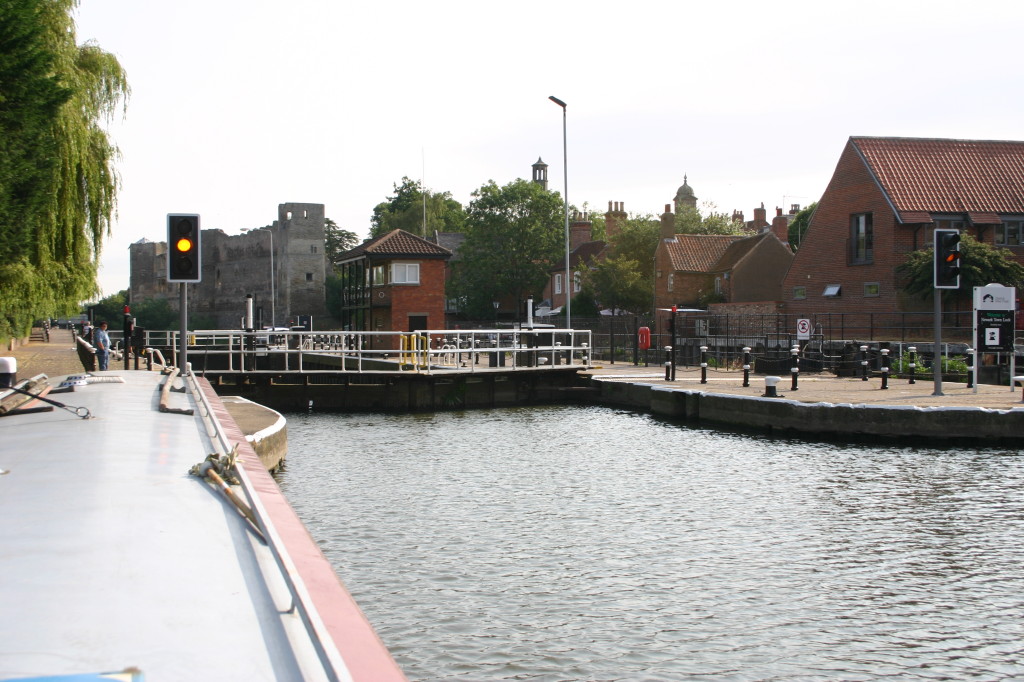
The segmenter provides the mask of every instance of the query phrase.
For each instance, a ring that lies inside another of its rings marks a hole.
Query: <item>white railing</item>
[[[563,367],[586,368],[590,366],[591,334],[589,330],[555,329],[485,329],[481,330],[426,330],[413,333],[389,332],[363,332],[245,331],[213,330],[188,332],[188,359],[196,372],[285,373],[413,372],[431,374],[441,372],[471,372],[497,369],[512,370]],[[173,365],[178,365],[179,332],[166,332],[166,337],[148,336],[148,346],[162,347]]]

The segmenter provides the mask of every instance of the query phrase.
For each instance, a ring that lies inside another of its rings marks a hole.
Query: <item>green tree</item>
[[[0,9],[0,264],[0,337],[26,334],[34,318],[70,313],[96,292],[97,259],[113,213],[118,182],[114,166],[117,153],[101,124],[109,120],[130,93],[124,71],[115,58],[92,43],[76,44],[72,13],[78,0],[22,0],[4,3]]]
[[[123,311],[128,299],[128,290],[122,290],[94,302],[86,304],[83,311],[89,315],[95,325],[102,321],[107,321],[112,329],[120,329],[123,323]]]
[[[708,202],[703,203],[704,212],[694,207],[683,207],[677,214],[675,218],[675,229],[678,234],[733,235],[747,234],[744,223],[733,221],[731,215],[717,212],[715,204]]]
[[[466,238],[460,249],[460,257],[449,287],[449,294],[463,301],[467,315],[488,319],[493,313],[492,301],[511,295],[522,301],[529,295],[540,296],[550,271],[564,253],[564,239],[562,203],[559,193],[546,191],[538,184],[520,179],[500,187],[492,180],[474,192],[467,213],[465,227]]]
[[[354,232],[342,229],[330,218],[325,218],[325,248],[328,262],[333,266],[337,265],[340,255],[350,250],[359,244],[359,238]]]
[[[944,299],[951,300],[970,296],[974,287],[994,283],[1017,287],[1024,283],[1024,267],[1017,263],[1009,250],[979,242],[967,233],[962,233],[960,247],[961,259],[960,290],[944,289]],[[913,251],[897,269],[903,280],[903,290],[909,294],[930,300],[934,293],[934,248]]]
[[[642,273],[640,263],[627,257],[609,257],[592,268],[583,272],[581,277],[589,289],[593,291],[594,298],[606,309],[640,313],[648,311],[651,307],[653,290],[651,279]]]
[[[642,276],[648,279],[653,287],[654,257],[660,237],[660,223],[651,214],[631,217],[620,227],[619,232],[612,237],[610,249],[612,255],[618,258],[623,258],[633,260]]]
[[[426,202],[424,207],[424,190],[420,182],[403,176],[401,185],[394,185],[394,194],[374,208],[371,223],[370,237],[375,238],[396,229],[402,229],[418,236],[429,237],[434,231],[451,232],[462,232],[465,219],[465,212],[463,206],[451,196],[449,192],[438,193],[426,191]],[[424,231],[424,219],[427,223]]]
[[[171,330],[178,329],[180,325],[180,316],[177,310],[172,308],[168,299],[162,298],[151,298],[132,304],[131,310],[136,319],[137,326],[150,330]]]
[[[790,246],[794,251],[798,249],[802,242],[811,218],[819,202],[813,202],[798,212],[789,225],[787,238]]]

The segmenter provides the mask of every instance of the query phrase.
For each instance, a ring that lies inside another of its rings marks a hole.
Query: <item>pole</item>
[[[570,252],[569,211],[567,175],[567,103],[551,95],[549,99],[561,107],[563,111],[563,146],[564,206],[565,258],[565,265],[566,289],[565,293],[566,323],[566,328],[571,329],[571,292],[570,288],[573,278],[570,269]]]
[[[179,282],[179,331],[180,335],[179,342],[179,358],[177,364],[181,372],[184,377],[187,360],[187,284],[184,282]]]
[[[933,375],[934,385],[933,396],[943,396],[942,387],[941,334],[941,317],[942,313],[941,292],[938,288],[933,290],[934,300],[934,336],[933,359]],[[935,247],[937,250],[938,246],[936,243]]]
[[[271,245],[270,254],[271,278],[271,327],[273,330],[276,326],[276,313],[275,309],[276,297],[276,290],[275,283],[276,275],[274,267],[274,247],[273,228],[270,228],[269,232]]]

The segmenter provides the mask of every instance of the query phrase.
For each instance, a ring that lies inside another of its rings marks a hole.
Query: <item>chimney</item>
[[[794,215],[798,213],[801,209],[800,205],[798,204],[791,204],[790,211],[789,210],[790,215]]]
[[[789,216],[782,215],[782,211],[780,207],[777,212],[777,216],[773,220],[771,226],[771,232],[773,232],[783,244],[788,244],[788,236]]]
[[[759,208],[754,208],[754,218],[752,227],[755,232],[760,232],[763,228],[768,226],[769,224],[766,219],[766,210],[762,201]]]
[[[666,203],[664,212],[660,218],[661,223],[660,228],[660,238],[663,240],[675,240],[676,236],[675,231],[675,217],[671,210],[671,205]]]
[[[587,212],[574,212],[570,225],[570,248],[573,252],[581,245],[592,240],[592,223]]]
[[[627,217],[624,207],[624,202],[615,202],[609,201],[609,211],[605,214],[606,222],[605,239],[610,241],[613,236],[619,233]]]
[[[745,221],[743,212],[734,209],[732,216],[732,223],[744,223]]]

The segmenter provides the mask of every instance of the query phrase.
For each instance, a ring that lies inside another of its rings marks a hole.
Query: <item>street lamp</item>
[[[276,299],[274,260],[274,241],[272,228],[259,228],[261,231],[265,229],[270,238],[270,271],[271,275],[270,279],[271,299],[271,329],[276,327],[275,303]],[[245,228],[242,232],[249,232],[249,228]]]
[[[565,242],[565,288],[566,328],[571,329],[571,292],[570,288],[574,280],[570,271],[570,242],[568,208],[567,171],[567,103],[553,96],[548,98],[562,108],[563,114],[563,161],[564,183],[564,220]]]

